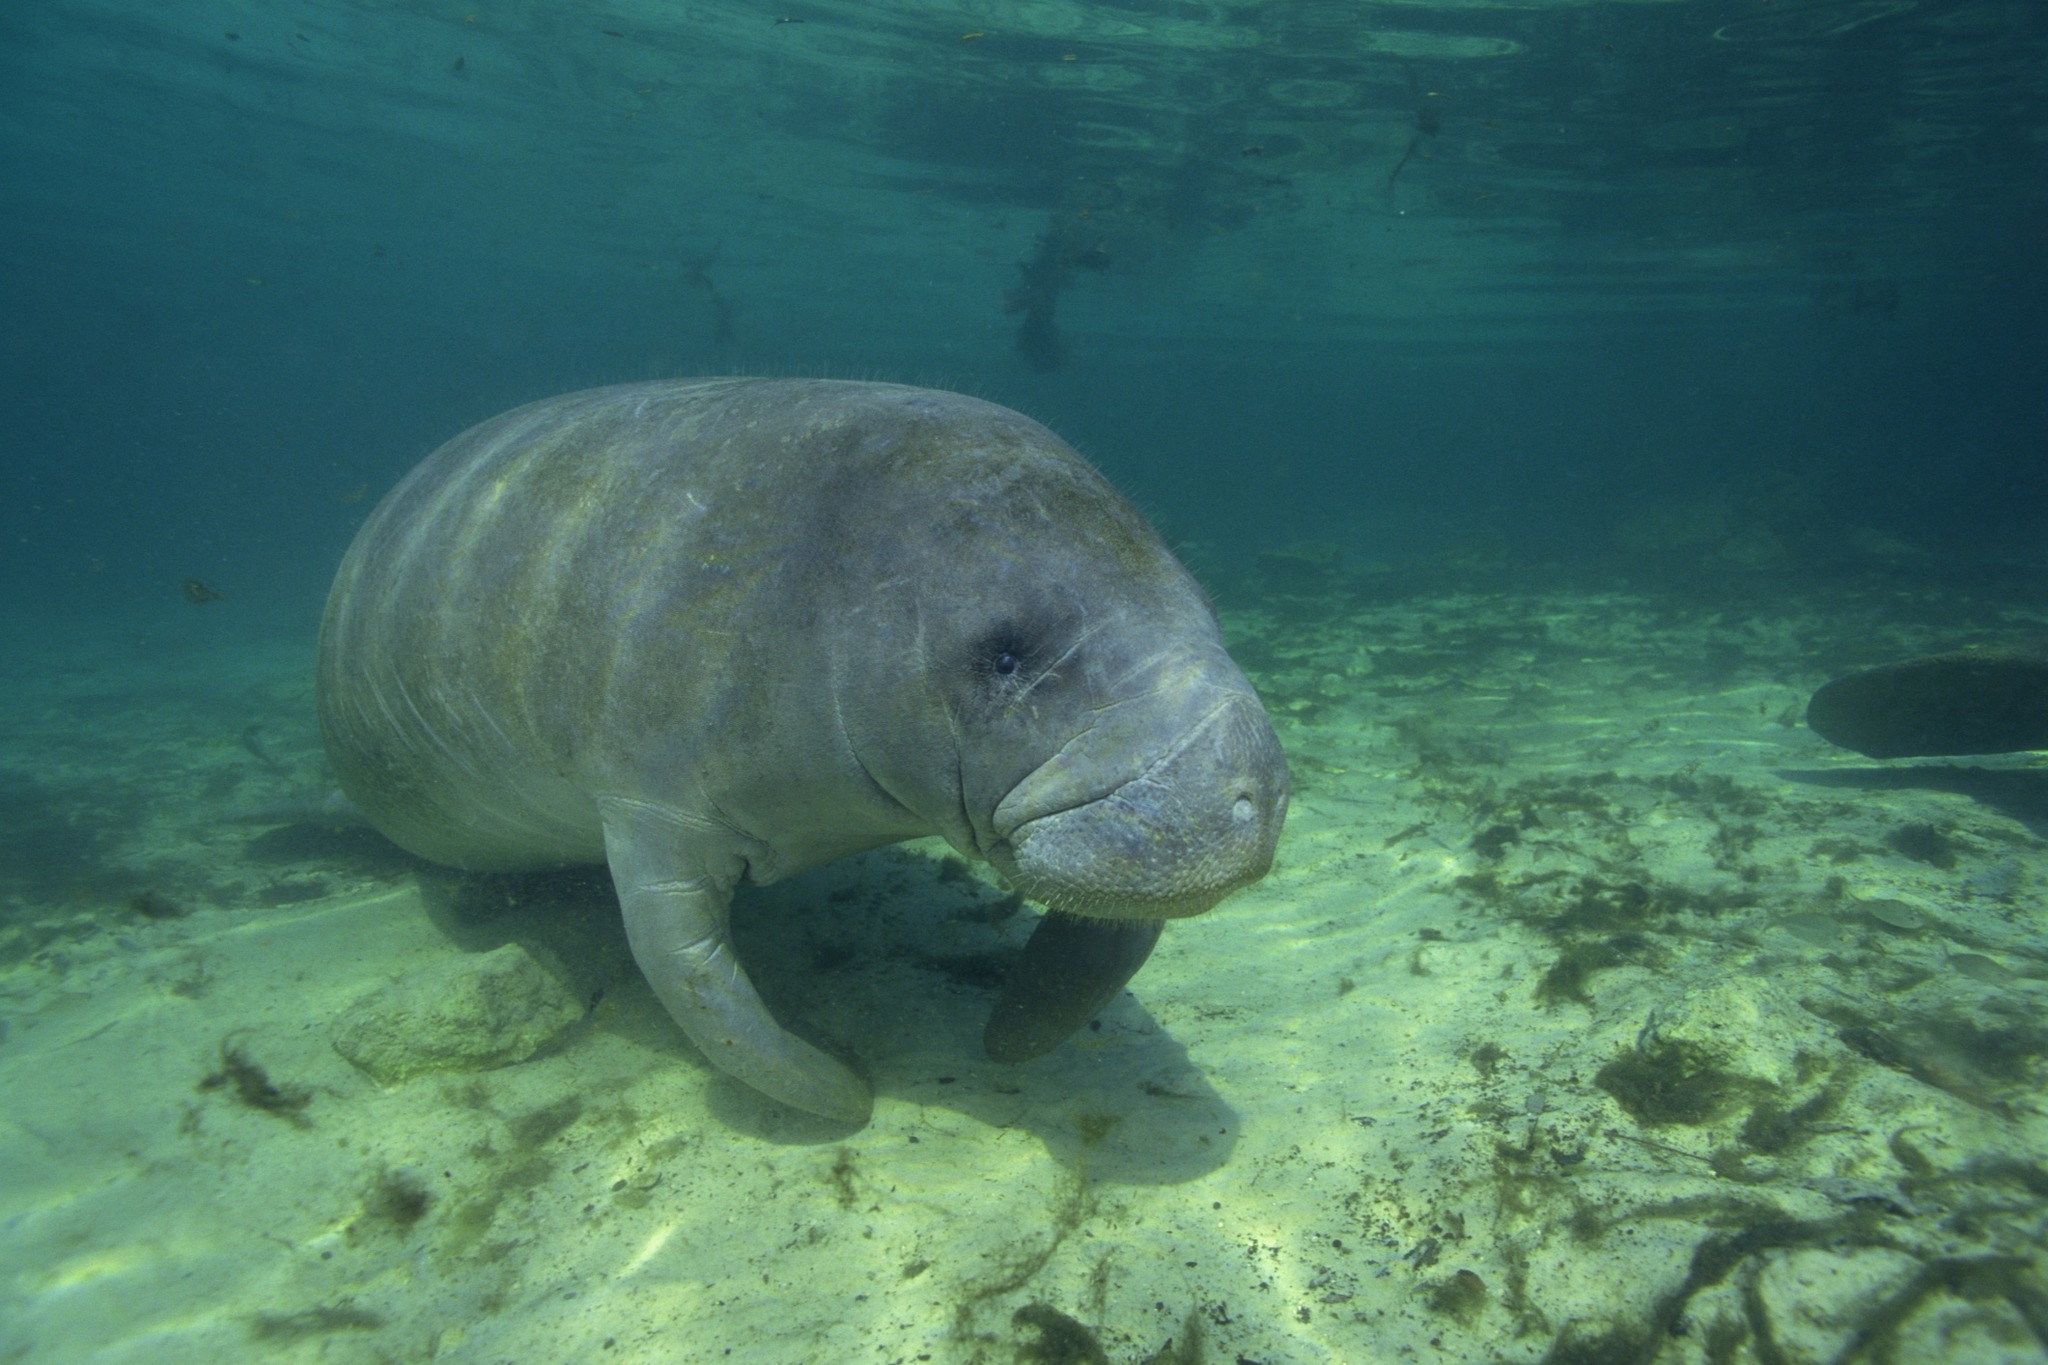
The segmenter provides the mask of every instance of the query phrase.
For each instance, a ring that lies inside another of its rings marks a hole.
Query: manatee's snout
[[[1148,728],[1167,743],[1133,747],[1128,723],[1108,723],[1080,736],[1013,790],[996,811],[995,826],[1003,838],[990,857],[1024,894],[1057,910],[1108,918],[1163,919],[1197,915],[1269,870],[1287,806],[1288,774],[1280,744],[1257,698],[1248,690],[1203,685],[1171,709],[1192,718],[1176,732],[1158,716]],[[1132,774],[1133,756],[1150,764]]]

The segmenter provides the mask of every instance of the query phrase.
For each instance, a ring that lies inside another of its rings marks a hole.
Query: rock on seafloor
[[[381,1084],[392,1085],[426,1072],[483,1070],[523,1061],[538,1053],[581,1017],[583,1010],[566,986],[519,944],[509,944],[487,953],[467,955],[415,971],[361,998],[342,1015],[332,1043],[342,1056]]]

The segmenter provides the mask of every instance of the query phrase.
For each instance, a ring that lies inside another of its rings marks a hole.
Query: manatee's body
[[[1052,907],[999,1002],[987,1039],[998,1058],[1035,1056],[1087,1020],[1144,961],[1165,919],[1198,913],[1267,870],[1286,807],[1286,765],[1259,701],[1222,648],[1206,598],[1140,517],[1076,453],[1018,413],[954,394],[862,383],[720,379],[619,386],[538,402],[474,427],[429,457],[380,504],[347,554],[328,602],[319,655],[319,707],[329,753],[349,797],[394,841],[434,861],[483,870],[609,862],[636,958],[664,1004],[712,1062],[780,1101],[834,1118],[864,1119],[869,1092],[851,1070],[777,1026],[734,957],[725,922],[734,884],[768,882],[851,852],[936,832],[964,855],[992,860],[1024,893]]]

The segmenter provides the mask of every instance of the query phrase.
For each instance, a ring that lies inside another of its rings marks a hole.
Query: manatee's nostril
[[[1252,799],[1245,795],[1241,795],[1236,798],[1233,810],[1233,817],[1239,823],[1249,823],[1255,818],[1256,808]]]

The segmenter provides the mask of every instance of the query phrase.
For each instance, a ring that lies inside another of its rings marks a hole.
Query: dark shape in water
[[[182,918],[190,911],[168,896],[154,889],[144,889],[129,896],[128,907],[145,918],[160,920]]]
[[[194,605],[202,605],[228,599],[198,578],[182,579],[181,589],[186,600]]]
[[[1391,192],[1401,173],[1423,144],[1425,138],[1432,139],[1441,131],[1442,119],[1440,109],[1428,102],[1437,92],[1423,92],[1414,70],[1410,67],[1407,72],[1412,94],[1416,102],[1415,118],[1416,132],[1412,134],[1405,150],[1388,175],[1386,189]]]
[[[727,348],[737,343],[734,307],[730,299],[720,293],[709,272],[719,250],[719,244],[715,244],[703,257],[684,260],[681,277],[684,282],[704,291],[713,311],[712,343],[716,348]]]
[[[1874,758],[2001,753],[2048,748],[2048,650],[1960,651],[1862,670],[1828,682],[1811,697],[1806,716],[1809,727],[1830,742]]]
[[[1082,214],[1056,218],[1039,237],[1032,257],[1018,264],[1022,279],[1004,297],[1004,312],[1024,314],[1016,336],[1016,348],[1033,370],[1045,373],[1060,367],[1066,355],[1054,316],[1058,298],[1073,268],[1102,269],[1110,263],[1109,251],[1099,237],[1081,228]]]

